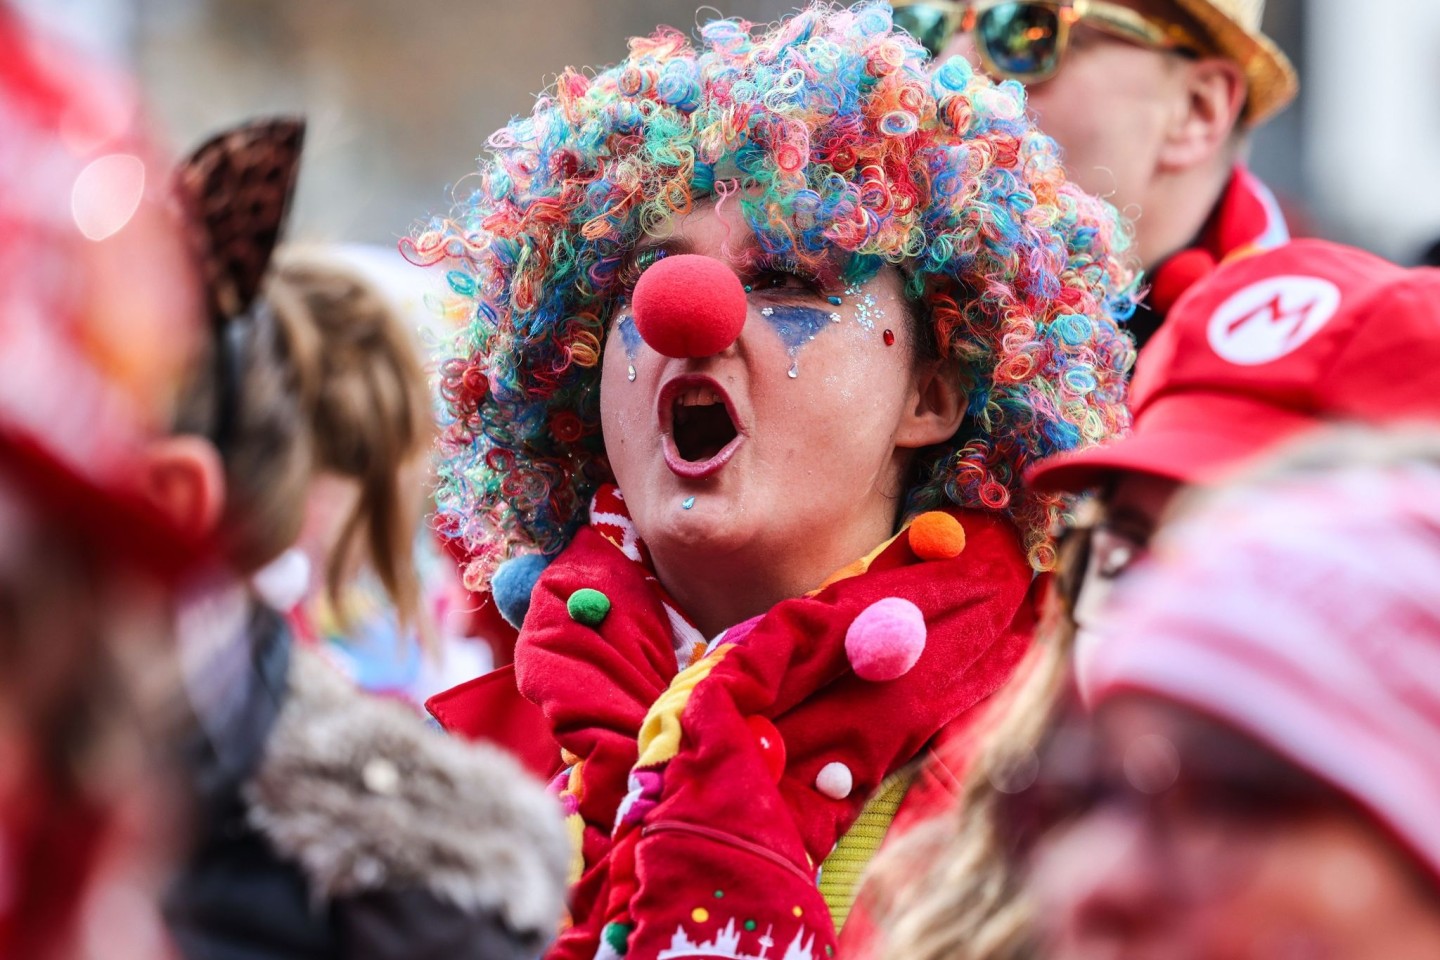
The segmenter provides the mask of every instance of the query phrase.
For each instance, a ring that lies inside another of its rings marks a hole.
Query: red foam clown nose
[[[694,358],[710,356],[725,350],[739,337],[746,319],[747,303],[744,288],[736,274],[723,262],[708,256],[685,254],[664,257],[642,272],[632,295],[632,308],[636,328],[646,343],[663,355],[675,358]]]

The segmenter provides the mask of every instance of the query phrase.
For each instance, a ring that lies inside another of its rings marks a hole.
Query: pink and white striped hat
[[[1123,692],[1143,692],[1186,705],[1229,723],[1358,801],[1440,878],[1440,642],[1440,466],[1417,462],[1387,467],[1355,467],[1256,488],[1237,488],[1166,531],[1152,559],[1119,589],[1084,677],[1082,694],[1092,708]]]

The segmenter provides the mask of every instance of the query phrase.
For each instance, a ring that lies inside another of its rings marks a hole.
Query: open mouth
[[[694,477],[706,476],[723,466],[741,438],[728,397],[716,382],[707,377],[683,377],[667,383],[660,399],[662,425],[666,434],[666,459],[673,471],[683,476]]]
[[[697,386],[686,389],[672,401],[672,435],[681,458],[689,462],[698,462],[711,459],[738,435],[722,397],[707,387]]]

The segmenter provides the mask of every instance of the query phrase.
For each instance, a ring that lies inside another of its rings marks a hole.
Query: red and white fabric
[[[1124,693],[1143,692],[1183,704],[1227,722],[1353,798],[1440,876],[1440,666],[1440,465],[1415,464],[1387,469],[1357,467],[1255,490],[1239,488],[1166,531],[1151,560],[1120,586],[1082,682],[1082,695],[1092,708]]]

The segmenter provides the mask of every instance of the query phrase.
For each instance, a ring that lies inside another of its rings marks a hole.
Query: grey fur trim
[[[402,705],[360,693],[319,654],[296,647],[291,665],[288,697],[269,740],[260,770],[245,789],[252,823],[282,854],[303,866],[317,898],[330,899],[381,889],[423,888],[467,910],[496,909],[513,931],[552,933],[562,913],[570,851],[558,803],[510,757],[497,749],[447,738]]]

